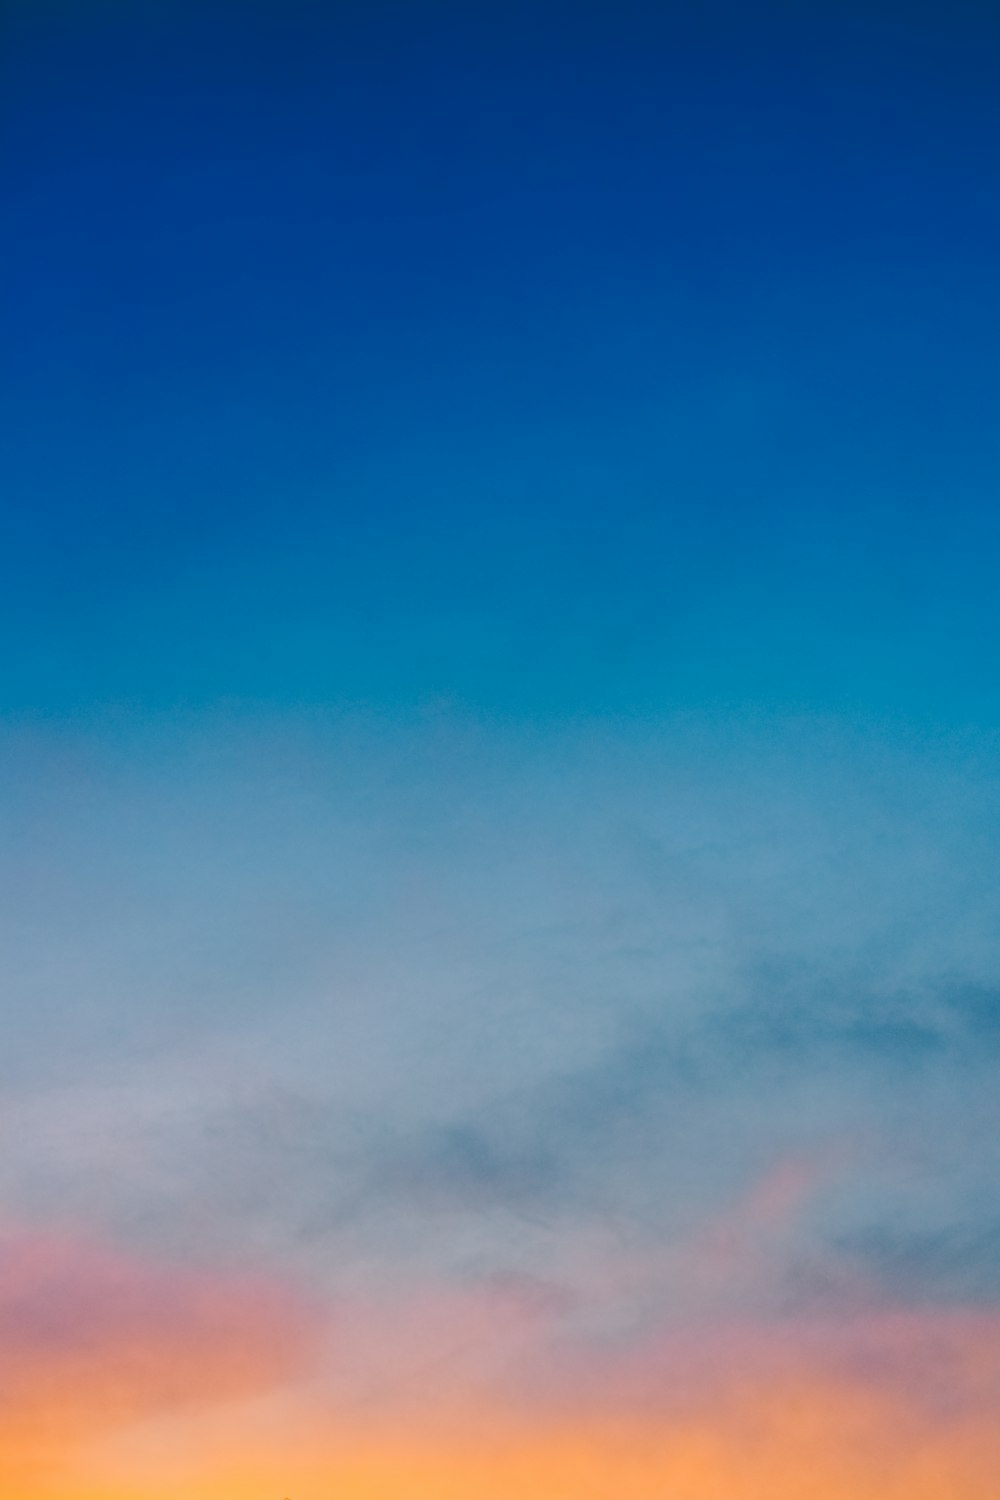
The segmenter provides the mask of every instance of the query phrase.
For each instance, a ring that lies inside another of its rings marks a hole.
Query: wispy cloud
[[[25,1473],[57,1463],[82,1442],[164,1413],[247,1399],[301,1375],[316,1356],[322,1316],[317,1305],[283,1279],[230,1270],[211,1272],[127,1253],[92,1238],[6,1226],[0,1235],[0,1468],[10,1483]]]

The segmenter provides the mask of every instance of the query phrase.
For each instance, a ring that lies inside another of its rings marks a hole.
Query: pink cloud
[[[314,1340],[315,1312],[296,1290],[267,1277],[185,1268],[130,1254],[90,1239],[9,1229],[0,1234],[0,1460],[0,1471],[27,1449],[51,1455],[77,1439],[166,1410],[248,1396],[281,1383],[308,1364]]]

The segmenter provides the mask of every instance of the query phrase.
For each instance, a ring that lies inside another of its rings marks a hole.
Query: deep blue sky
[[[16,712],[73,714],[115,701],[153,709],[229,700],[408,706],[431,700],[528,717],[743,706],[995,724],[998,267],[1000,260],[1000,26],[992,7],[560,4],[527,5],[11,6],[4,37],[5,270],[4,619],[3,704]]]

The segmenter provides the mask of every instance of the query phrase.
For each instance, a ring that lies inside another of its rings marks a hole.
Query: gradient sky
[[[0,1488],[38,1500],[997,1500],[1000,1468],[1000,607],[1000,17],[987,3],[354,3],[7,0],[0,29],[3,226],[0,498]]]

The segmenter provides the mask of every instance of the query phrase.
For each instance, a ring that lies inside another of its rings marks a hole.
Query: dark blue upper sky
[[[441,701],[527,716],[755,707],[995,724],[997,715],[995,591],[1000,224],[1000,22],[991,6],[602,4],[56,5],[8,6],[3,52],[5,386],[2,705],[15,713],[78,714],[115,702],[156,709],[229,700],[406,706]]]

